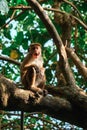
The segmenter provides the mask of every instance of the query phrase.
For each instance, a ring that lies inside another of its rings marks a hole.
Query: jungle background
[[[16,84],[18,88],[23,88],[20,78],[20,64],[26,55],[30,44],[33,42],[37,42],[41,43],[44,61],[44,65],[46,69],[46,80],[47,78],[46,85],[47,85],[55,87],[61,87],[67,85],[65,77],[64,79],[64,74],[62,73],[61,60],[58,53],[57,48],[54,42],[52,37],[49,34],[43,22],[34,11],[33,9],[26,0],[0,0],[0,73],[6,77],[7,78],[13,80]],[[64,47],[66,48],[69,64],[74,76],[75,81],[77,86],[87,92],[87,36],[87,25],[86,27],[87,19],[87,1],[85,0],[49,0],[38,0],[39,4],[42,6],[46,13],[48,15],[59,34],[63,42]],[[84,129],[80,127],[73,124],[70,124],[61,120],[58,120],[42,112],[38,112],[26,113],[25,111],[24,116],[24,129],[39,130],[75,130],[80,130]],[[0,110],[0,124],[1,130],[7,130],[20,129],[20,125],[21,113],[20,111],[8,111]],[[86,110],[86,116],[87,114],[87,108]],[[50,93],[49,90],[48,88],[48,92]]]

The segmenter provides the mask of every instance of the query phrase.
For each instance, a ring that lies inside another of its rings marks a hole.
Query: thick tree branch
[[[73,50],[74,49],[66,48],[68,55],[72,60],[76,66],[81,75],[83,76],[86,81],[87,81],[87,69],[82,63],[79,58],[75,53]]]
[[[35,95],[35,94],[28,90],[25,90],[17,88],[15,83],[13,81],[9,80],[1,75],[0,76],[0,109],[5,110],[22,111],[31,112],[35,111],[44,112],[44,113],[49,115],[57,119],[58,119],[69,122],[69,123],[80,126],[80,127],[87,128],[87,97],[85,93],[83,92],[85,94],[79,93],[79,97],[78,95],[77,97],[75,93],[71,94],[73,92],[70,92],[70,99],[69,101],[66,95],[64,98],[59,97],[58,95],[55,97],[48,95],[45,97]],[[66,89],[65,93],[66,92],[65,94],[69,93],[69,89],[68,92]],[[75,94],[74,96],[72,95]],[[74,92],[76,92],[75,90]]]
[[[77,87],[75,88],[68,86],[63,86],[61,87],[57,86],[59,87],[46,86],[47,89],[49,93],[55,96],[59,96],[60,97],[66,99],[73,104],[75,104],[80,107],[85,108],[83,109],[87,110],[87,106],[83,105],[82,106],[82,102],[83,104],[87,103],[87,95],[82,89]],[[84,100],[84,101],[81,100],[85,99]]]

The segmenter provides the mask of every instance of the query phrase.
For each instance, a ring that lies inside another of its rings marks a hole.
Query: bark
[[[25,90],[17,88],[15,83],[13,81],[9,80],[1,75],[0,76],[0,108],[1,110],[18,111],[35,112],[39,111],[43,112],[48,115],[60,120],[65,121],[78,126],[80,127],[87,128],[87,95],[83,92],[84,91],[78,88],[74,89],[73,89],[68,86],[59,88],[57,87],[52,87],[48,86],[47,88],[49,92],[49,94],[45,97],[38,95],[38,96],[30,91]],[[52,93],[57,96],[50,95],[48,95]]]
[[[13,59],[9,57],[3,56],[0,55],[0,60],[4,60],[16,65],[20,66],[21,64],[22,63],[15,60],[13,60]]]
[[[69,48],[66,48],[68,56],[70,57],[76,66],[79,72],[84,78],[87,82],[87,67],[84,66],[79,58],[76,54],[74,50]]]

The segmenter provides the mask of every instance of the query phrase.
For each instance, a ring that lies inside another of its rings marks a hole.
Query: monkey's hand
[[[34,68],[36,72],[36,73],[40,73],[40,69],[39,68],[36,64],[33,64],[28,67],[30,68]]]

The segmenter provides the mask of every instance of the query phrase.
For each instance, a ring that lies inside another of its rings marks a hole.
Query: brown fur
[[[43,66],[43,60],[41,52],[41,47],[39,43],[33,43],[35,44],[31,44],[31,46],[30,46],[28,55],[25,57],[21,65],[21,79],[25,89],[27,89],[31,90],[35,92],[43,93],[44,88],[46,80],[45,74],[45,70]]]

